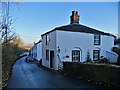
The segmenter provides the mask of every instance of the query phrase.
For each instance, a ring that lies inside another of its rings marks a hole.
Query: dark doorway
[[[54,51],[50,51],[50,68],[53,68],[53,63],[54,55]]]

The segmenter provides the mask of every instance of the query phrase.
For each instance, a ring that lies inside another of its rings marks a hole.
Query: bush
[[[102,56],[101,55],[100,62],[103,63],[109,63],[110,62],[106,57]]]
[[[118,54],[118,57],[117,64],[120,65],[120,48],[114,47],[113,47],[112,51]]]
[[[74,77],[81,77],[87,80],[98,82],[103,83],[110,85],[112,85],[116,87],[120,87],[120,67],[113,66],[106,64],[102,65],[104,64],[86,64],[76,63],[68,62],[64,62],[63,65],[63,73],[66,74],[70,75]]]
[[[110,63],[110,62],[106,57],[102,56],[101,56],[99,60],[95,61],[95,63]]]
[[[87,55],[86,60],[84,63],[93,63],[91,57],[90,59],[90,55],[89,51],[87,51]]]
[[[8,78],[9,78],[12,68],[13,65],[17,59],[22,58],[18,56],[24,51],[24,48],[20,47],[21,43],[20,45],[20,41],[12,40],[10,43],[10,41],[6,43],[3,43],[2,48],[2,82],[3,80],[2,85],[3,89],[4,88],[6,84]]]

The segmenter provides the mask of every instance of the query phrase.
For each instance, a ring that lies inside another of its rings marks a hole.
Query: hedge
[[[63,65],[63,73],[71,75],[75,77],[80,77],[84,78],[88,80],[95,81],[102,83],[108,84],[116,87],[120,87],[120,67],[118,67],[102,64],[104,65],[100,64],[88,64],[76,63],[68,62],[64,62]]]

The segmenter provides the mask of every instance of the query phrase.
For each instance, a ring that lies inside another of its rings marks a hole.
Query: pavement
[[[102,86],[95,84],[92,83],[84,80],[78,80],[74,78],[67,76],[63,75],[58,72],[46,69],[42,67],[38,67],[35,63],[31,62],[25,62],[25,57],[24,57],[20,59],[16,61],[16,62],[13,67],[12,72],[12,74],[8,81],[8,85],[7,88],[103,88]]]

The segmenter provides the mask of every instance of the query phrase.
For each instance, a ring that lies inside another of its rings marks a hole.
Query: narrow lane
[[[8,87],[6,88],[99,88],[102,86],[96,85],[95,84],[85,81],[81,80],[77,80],[71,77],[65,76],[60,74],[60,73],[44,69],[45,68],[40,68],[35,65],[37,64],[31,63],[26,63],[25,61],[25,57],[22,58],[16,62],[14,66],[13,65],[12,75],[10,79],[8,81]]]

